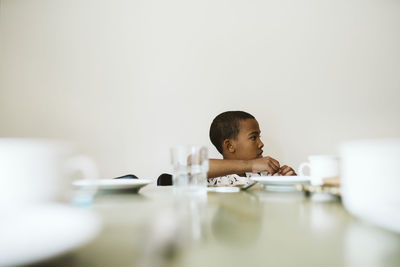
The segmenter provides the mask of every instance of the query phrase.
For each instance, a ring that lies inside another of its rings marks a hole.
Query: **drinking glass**
[[[174,192],[201,194],[206,194],[207,182],[207,172],[209,167],[208,156],[208,150],[205,146],[187,145],[179,145],[171,148],[171,160],[173,179]]]

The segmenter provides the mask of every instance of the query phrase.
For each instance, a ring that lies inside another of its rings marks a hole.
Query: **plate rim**
[[[260,183],[267,184],[281,184],[279,185],[292,184],[301,183],[310,182],[311,180],[309,176],[258,176],[256,177],[248,177],[252,180],[256,181]],[[292,177],[297,177],[300,179],[287,180],[289,179],[282,179],[283,177],[287,177],[285,178]],[[303,179],[299,178],[302,177]]]
[[[83,179],[74,181],[71,183],[75,186],[80,187],[92,186],[96,186],[99,188],[110,188],[115,186],[116,187],[120,186],[122,188],[126,188],[134,186],[134,187],[143,186],[153,183],[154,182],[150,179],[121,179],[103,178],[105,179],[87,180]],[[103,183],[102,185],[102,182],[111,182],[109,183]]]
[[[19,251],[16,258],[14,253],[4,253],[9,256],[8,260],[4,256],[0,264],[11,265],[16,265],[37,264],[48,259],[63,255],[88,243],[96,237],[102,231],[102,223],[100,218],[93,212],[69,205],[58,203],[45,203],[47,204],[35,205],[30,205],[15,215],[17,219],[23,218],[24,214],[32,219],[32,216],[37,219],[45,214],[53,214],[54,213],[53,218],[64,218],[60,214],[68,215],[75,219],[79,224],[74,226],[75,231],[73,235],[69,234],[69,239],[65,239],[60,243],[57,239],[63,236],[64,232],[57,235],[51,235],[51,238],[32,241],[31,246],[38,242],[43,247],[43,241],[48,242],[47,245],[52,245],[53,250],[43,250],[27,253],[22,257],[23,252]],[[32,220],[26,220],[23,228],[13,229],[14,235],[20,234],[21,229],[23,233],[26,233],[35,230],[45,228],[47,229],[52,228],[56,230],[59,228],[60,224],[66,227],[70,225],[68,220],[58,219],[56,224],[52,221],[48,221],[47,224],[38,226],[37,222],[32,222]],[[11,252],[20,242],[16,242],[10,250]],[[25,237],[23,242],[26,242]]]

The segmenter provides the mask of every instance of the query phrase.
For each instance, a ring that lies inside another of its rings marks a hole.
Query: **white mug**
[[[299,165],[298,173],[300,176],[304,176],[303,170],[306,166],[310,168],[310,172],[311,184],[315,185],[319,185],[323,184],[323,179],[326,178],[335,177],[339,176],[339,157],[332,155],[314,155],[308,157],[308,162],[305,162]]]
[[[60,201],[63,202],[71,200],[72,194],[72,178],[78,171],[86,179],[96,179],[98,175],[97,169],[93,161],[87,157],[76,153],[73,146],[69,143],[51,140],[41,139],[15,138],[0,138],[0,210],[11,208],[44,203]]]
[[[383,227],[400,233],[400,174],[399,170],[400,162],[400,139],[376,139],[374,140],[360,140],[350,141],[342,144],[340,148],[342,162],[341,163],[341,188],[342,200],[345,207],[349,212],[357,217],[373,222]]]

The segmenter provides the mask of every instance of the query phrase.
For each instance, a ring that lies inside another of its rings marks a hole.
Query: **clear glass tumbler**
[[[208,156],[208,150],[205,146],[187,145],[181,145],[171,148],[171,160],[174,191],[179,193],[190,194],[206,194],[207,186],[207,172],[209,167]]]

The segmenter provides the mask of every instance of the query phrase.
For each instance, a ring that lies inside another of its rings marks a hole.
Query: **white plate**
[[[238,187],[232,187],[222,186],[220,187],[209,187],[207,188],[207,192],[211,192],[226,193],[235,193],[240,191],[240,188]]]
[[[267,185],[291,186],[297,184],[306,184],[310,182],[310,177],[308,176],[262,176],[258,177],[250,177],[251,180]]]
[[[73,182],[74,185],[80,187],[86,187],[95,186],[99,189],[106,190],[132,189],[136,188],[138,189],[151,183],[152,183],[152,180],[148,179],[101,179],[97,180],[80,180]]]
[[[30,263],[35,263],[53,257],[60,255],[85,244],[95,237],[100,230],[101,226],[99,219],[91,212],[80,208],[57,204],[46,204],[39,206],[33,206],[23,210],[16,211],[3,217],[0,222],[0,266],[5,266],[24,265]]]

